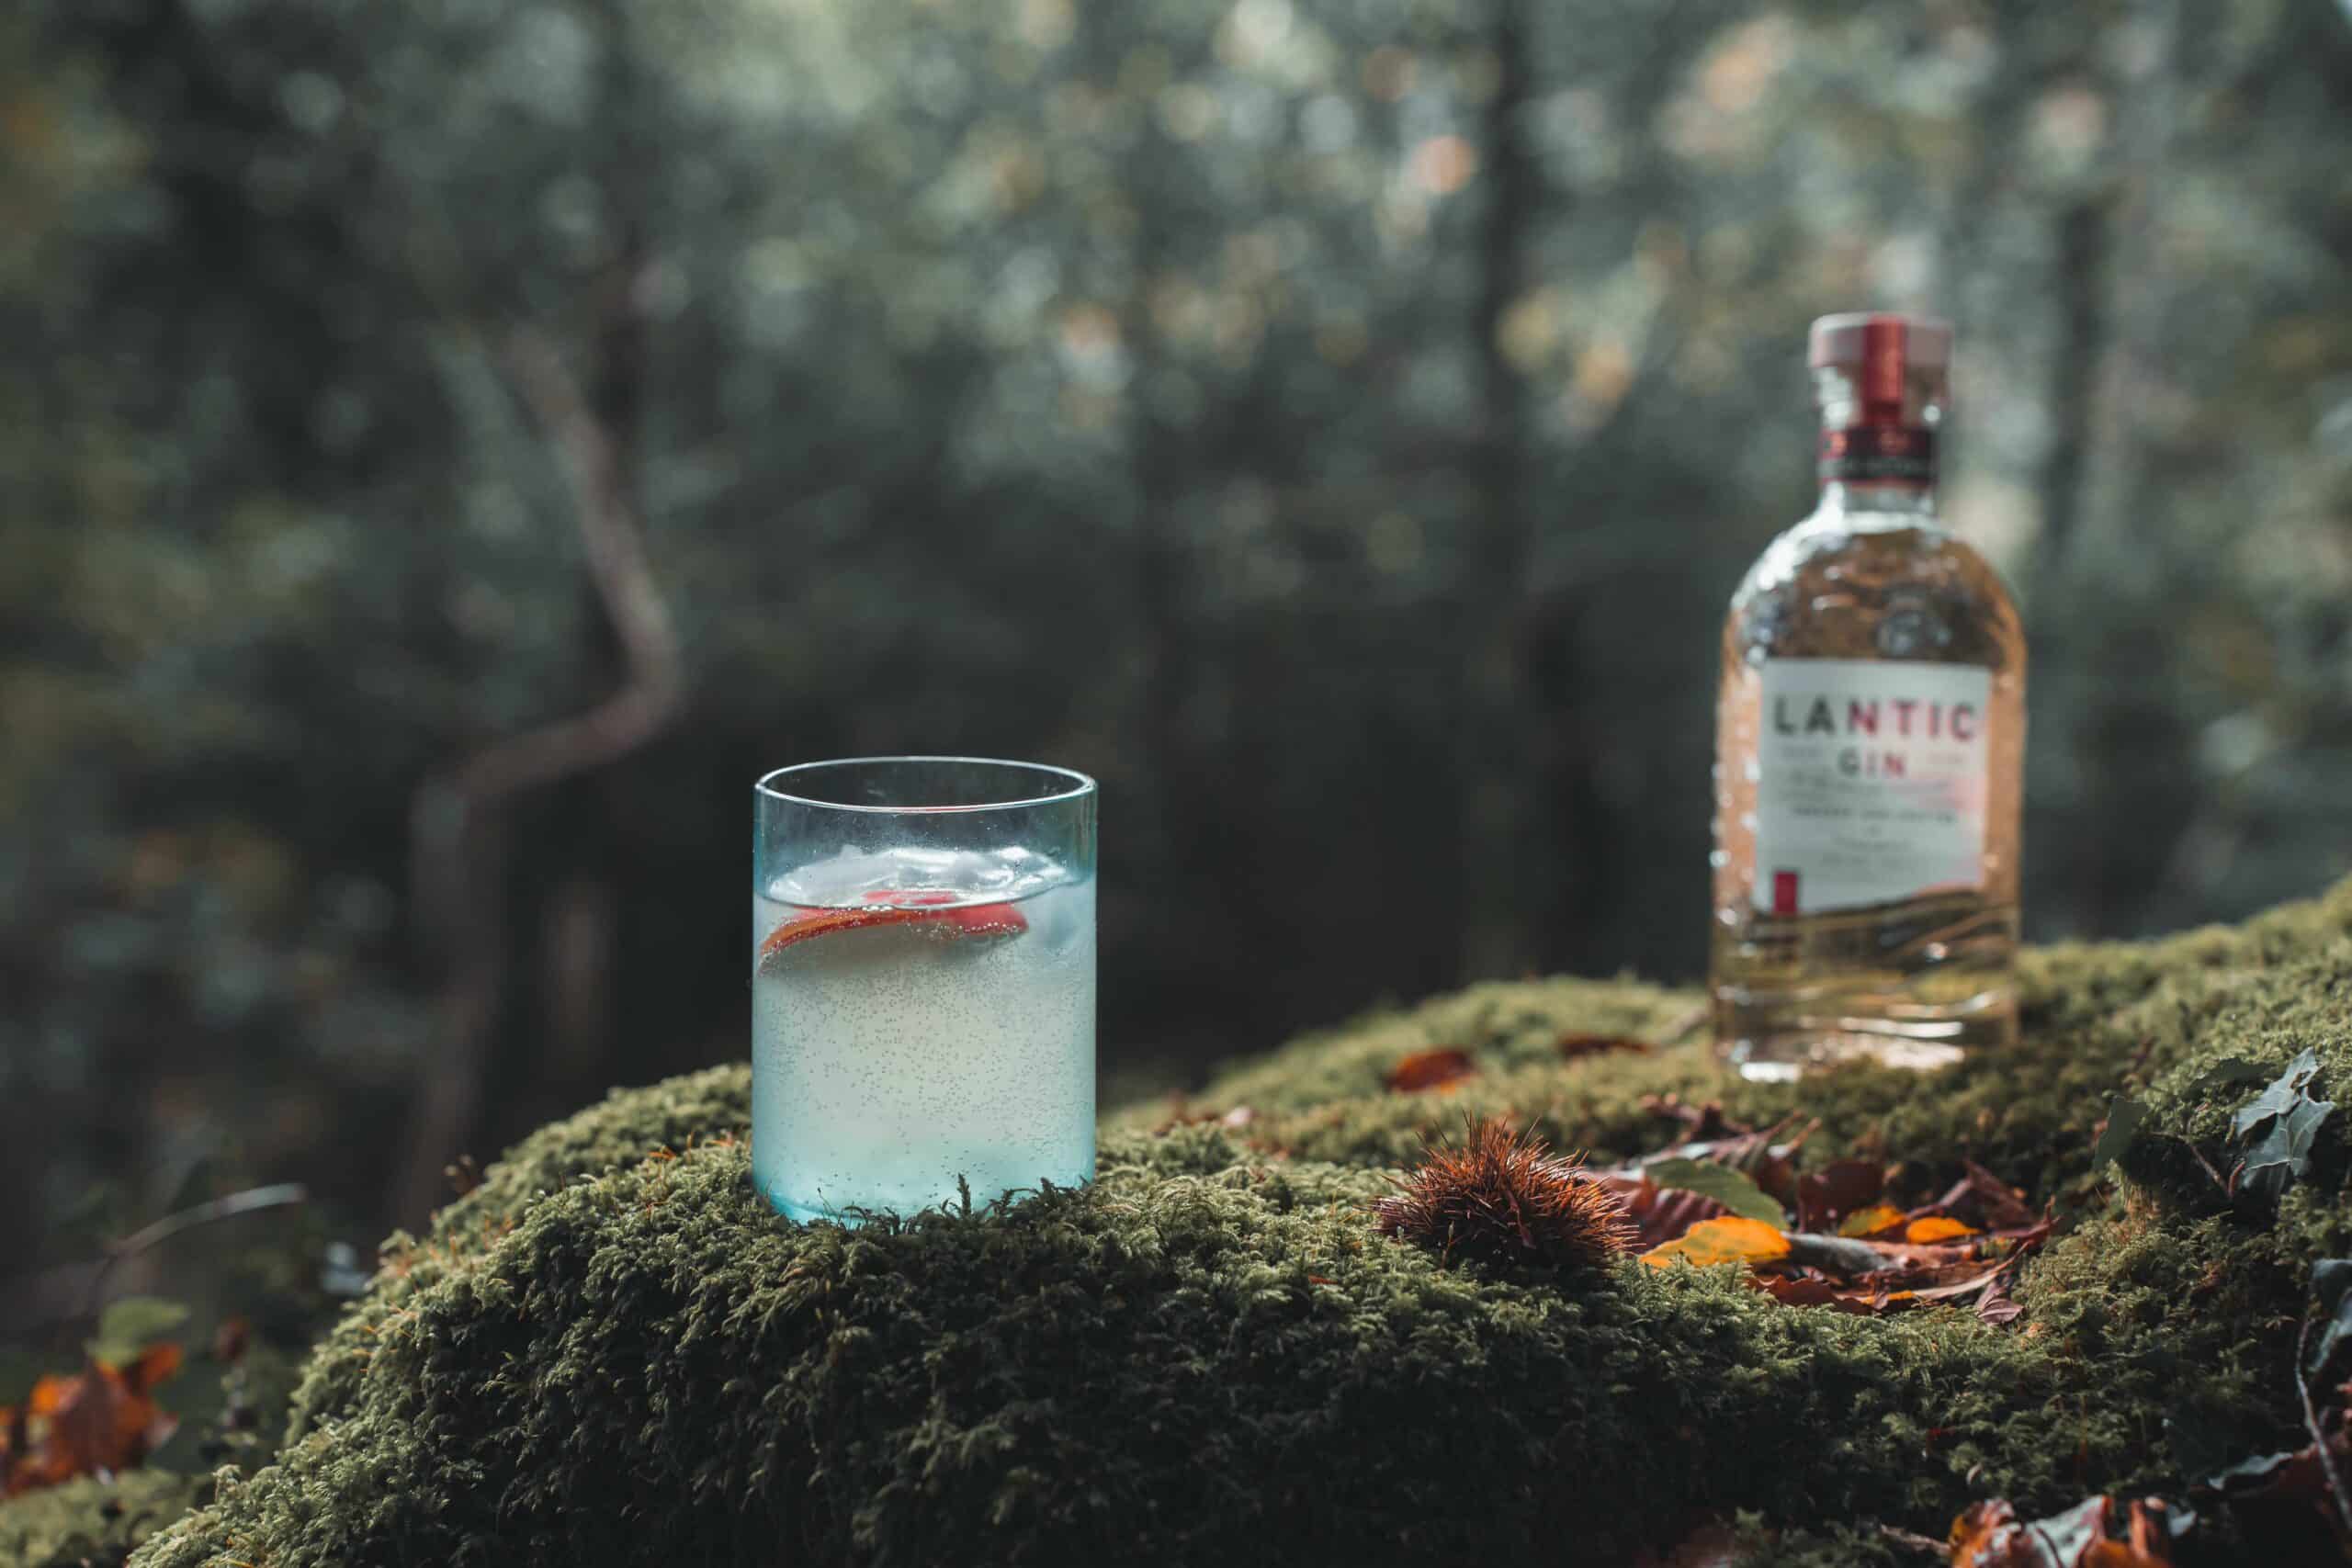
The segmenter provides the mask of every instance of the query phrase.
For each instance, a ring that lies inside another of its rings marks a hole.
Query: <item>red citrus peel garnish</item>
[[[1016,935],[1028,930],[1028,920],[1013,903],[960,904],[950,902],[959,896],[947,891],[901,891],[884,889],[867,892],[867,907],[810,908],[787,919],[763,940],[756,957],[762,962],[789,945],[831,932],[883,926],[921,923],[938,928],[938,935],[956,939]]]

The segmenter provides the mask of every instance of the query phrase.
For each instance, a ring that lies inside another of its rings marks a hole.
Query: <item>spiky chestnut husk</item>
[[[1634,1229],[1620,1200],[1589,1177],[1578,1156],[1553,1154],[1545,1141],[1498,1118],[1467,1124],[1459,1145],[1431,1145],[1409,1175],[1390,1178],[1399,1190],[1374,1207],[1381,1233],[1407,1237],[1451,1262],[1459,1257],[1487,1263],[1593,1270],[1629,1249]]]

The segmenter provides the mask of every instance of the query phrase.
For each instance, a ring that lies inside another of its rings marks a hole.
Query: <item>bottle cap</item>
[[[1866,411],[1901,407],[1905,402],[1906,378],[1914,372],[1942,373],[1949,365],[1953,330],[1947,320],[1923,315],[1882,312],[1856,312],[1824,316],[1812,322],[1807,356],[1809,367],[1846,367],[1852,370],[1858,400]]]

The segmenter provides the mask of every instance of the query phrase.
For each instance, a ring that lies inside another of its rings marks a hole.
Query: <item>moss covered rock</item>
[[[775,1218],[748,1184],[746,1072],[729,1067],[624,1094],[526,1140],[419,1238],[394,1237],[374,1285],[313,1356],[282,1454],[141,1549],[144,1568],[481,1562],[831,1563],[1455,1562],[1491,1553],[1613,1562],[1720,1516],[1767,1560],[1896,1561],[1881,1522],[1935,1536],[1969,1499],[2005,1494],[2031,1517],[2098,1490],[2172,1492],[2229,1459],[2295,1444],[2290,1350],[2310,1260],[2352,1248],[2339,1127],[2275,1215],[2233,1208],[2179,1137],[2214,1145],[2247,1089],[2205,1077],[2225,1056],[2273,1070],[2311,1048],[2331,1089],[2352,1080],[2352,886],[2242,926],[2148,944],[2048,948],[2027,958],[2028,1043],[1928,1077],[1857,1068],[1785,1087],[1728,1078],[1696,1043],[1563,1059],[1563,1032],[1693,1033],[1692,995],[1629,983],[1496,984],[1305,1040],[1220,1076],[1190,1111],[1250,1110],[1231,1127],[1138,1110],[1107,1121],[1098,1181],[991,1213],[933,1214],[851,1233]],[[1881,1155],[1923,1191],[1971,1157],[2060,1205],[2068,1224],[2018,1284],[2027,1317],[2006,1330],[1945,1308],[1872,1320],[1776,1305],[1723,1269],[1656,1271],[1627,1264],[1577,1281],[1456,1267],[1374,1234],[1367,1212],[1389,1168],[1464,1112],[1510,1112],[1566,1145],[1632,1154],[1674,1137],[1668,1091],[1756,1120],[1797,1111],[1820,1119],[1804,1157]],[[1442,1044],[1470,1052],[1480,1072],[1447,1096],[1391,1094],[1384,1077],[1405,1054]],[[2120,1092],[2143,1098],[2149,1120],[2117,1172],[2091,1169],[2092,1133]]]

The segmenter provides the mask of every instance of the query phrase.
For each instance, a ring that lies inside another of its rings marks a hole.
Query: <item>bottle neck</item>
[[[1830,479],[1823,481],[1816,514],[1884,516],[1910,520],[1934,521],[1937,514],[1936,489],[1932,481],[1874,482]]]

